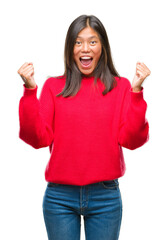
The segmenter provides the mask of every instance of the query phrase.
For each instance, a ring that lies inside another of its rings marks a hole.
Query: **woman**
[[[37,87],[34,77],[33,63],[24,63],[18,71],[24,82],[24,93],[19,104],[19,110],[20,128],[19,137],[36,149],[49,146],[51,154],[45,173],[45,178],[48,182],[43,201],[43,213],[49,240],[79,240],[81,215],[84,216],[85,235],[87,240],[117,240],[119,236],[122,214],[122,203],[118,179],[125,174],[125,165],[122,148],[135,149],[147,142],[149,137],[149,125],[145,117],[147,105],[143,97],[143,89],[142,84],[146,77],[150,75],[150,71],[144,63],[137,63],[135,75],[131,85],[128,79],[119,76],[115,68],[112,60],[108,38],[104,27],[98,18],[94,16],[82,15],[72,22],[67,33],[65,44],[65,74],[60,77],[50,77],[44,83],[39,100],[37,98]]]

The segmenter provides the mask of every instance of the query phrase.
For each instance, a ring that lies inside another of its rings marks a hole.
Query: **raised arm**
[[[148,141],[149,137],[149,125],[147,120],[145,116],[146,115],[147,105],[143,97],[143,87],[141,86],[143,82],[148,75],[150,75],[150,71],[146,66],[146,65],[139,63],[137,63],[136,71],[132,84],[132,86],[129,82],[127,89],[125,89],[125,96],[123,102],[119,131],[118,139],[118,143],[122,146],[124,147],[132,150],[137,148],[141,146]]]
[[[19,103],[19,116],[20,126],[19,137],[28,144],[35,148],[40,148],[49,146],[52,142],[54,137],[53,133],[54,105],[53,98],[49,87],[48,80],[44,83],[39,100],[37,97],[37,91],[38,87],[34,80],[34,69],[32,63],[25,63],[18,71],[25,83],[23,86],[24,87],[24,91]]]

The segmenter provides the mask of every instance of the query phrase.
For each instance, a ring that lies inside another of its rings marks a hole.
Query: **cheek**
[[[74,46],[73,53],[73,55],[74,59],[77,53],[77,51],[75,47]]]
[[[76,64],[79,64],[79,60],[80,62],[78,55],[76,53],[74,56],[74,62],[75,60]]]
[[[76,49],[74,49],[73,53],[73,57],[76,62],[79,58],[78,55],[79,57],[79,51]]]
[[[97,49],[96,53],[95,51],[96,61],[98,62],[101,55],[102,51],[101,49]]]

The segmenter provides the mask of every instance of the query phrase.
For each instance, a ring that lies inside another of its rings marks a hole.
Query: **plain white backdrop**
[[[1,36],[0,41],[0,70],[1,80],[0,97],[0,132],[1,136],[0,141],[0,216],[1,224],[0,239],[7,240],[12,239],[23,240],[48,240],[42,213],[42,202],[46,184],[44,176],[45,168],[49,159],[49,147],[36,150],[19,139],[19,120],[18,111],[19,101],[23,93],[23,83],[17,71],[24,62],[33,62],[35,70],[35,77],[38,87],[38,97],[44,82],[48,76],[57,76],[63,74],[64,69],[63,56],[65,36],[71,22],[81,14],[92,14],[98,17],[105,26],[109,39],[115,66],[120,75],[127,78],[132,82],[135,71],[137,61],[144,62],[151,71],[151,75],[144,81],[144,97],[148,105],[147,116],[150,127],[150,140],[143,146],[133,151],[124,149],[124,153],[127,170],[125,175],[119,179],[123,203],[123,215],[120,236],[120,240],[131,240],[168,239],[167,225],[168,205],[167,182],[168,156],[167,152],[168,146],[168,116],[167,112],[168,98],[168,83],[167,64],[168,49],[167,22],[168,22],[166,1],[138,0],[101,1],[89,0],[81,1],[31,0],[27,1],[23,0],[7,1],[1,2],[0,7]],[[81,240],[85,240],[82,217]]]

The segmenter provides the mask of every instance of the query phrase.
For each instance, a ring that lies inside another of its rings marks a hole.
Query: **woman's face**
[[[101,42],[97,33],[90,27],[86,27],[81,31],[79,33],[76,40],[73,52],[74,56],[74,59],[81,73],[88,76],[92,74],[95,68],[96,67],[100,57],[101,56],[102,48]]]

